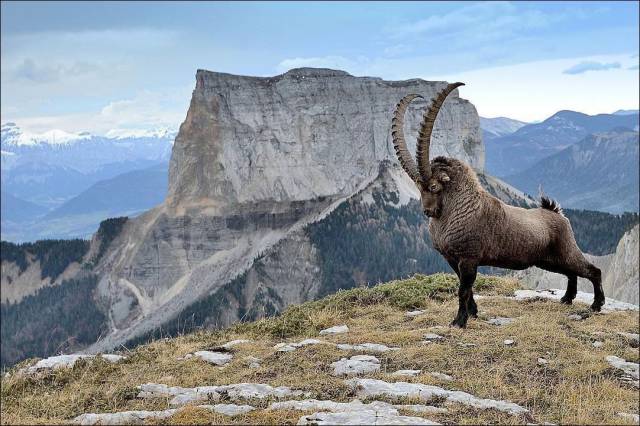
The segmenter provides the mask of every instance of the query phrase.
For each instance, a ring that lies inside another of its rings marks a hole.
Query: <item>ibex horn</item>
[[[432,101],[427,111],[425,112],[417,140],[417,162],[419,175],[424,183],[430,178],[431,174],[429,159],[430,145],[432,132],[437,115],[447,96],[455,89],[460,86],[464,85],[464,83],[458,82],[449,85],[439,93]]]
[[[392,119],[392,128],[391,126],[393,143],[397,156],[402,167],[415,183],[418,184],[420,179],[416,165],[412,157],[407,148],[403,130],[404,118],[407,108],[413,99],[418,98],[424,98],[420,95],[416,94],[409,94],[402,98],[396,107],[396,109]]]

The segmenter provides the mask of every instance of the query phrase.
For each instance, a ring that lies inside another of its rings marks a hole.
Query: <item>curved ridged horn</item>
[[[405,171],[411,178],[414,182],[419,183],[420,179],[416,165],[411,155],[408,150],[404,136],[403,126],[404,124],[404,116],[409,105],[414,98],[424,98],[420,95],[416,94],[409,94],[402,98],[396,107],[392,120],[392,136],[394,148],[400,163]]]
[[[457,83],[449,84],[446,88],[439,92],[425,113],[423,119],[417,141],[417,166],[420,177],[425,183],[430,177],[431,173],[429,159],[430,146],[431,136],[435,121],[439,111],[448,95],[455,89],[465,84],[457,81]]]

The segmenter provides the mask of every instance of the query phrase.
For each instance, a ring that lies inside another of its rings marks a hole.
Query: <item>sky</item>
[[[483,117],[504,116],[525,121],[541,121],[559,110],[570,109],[590,114],[609,113],[619,109],[638,109],[639,99],[639,2],[333,2],[136,2],[1,2],[1,57],[1,122],[13,121],[27,131],[42,132],[55,128],[71,132],[87,131],[101,135],[112,129],[177,128],[185,117],[198,68],[244,75],[272,76],[300,66],[339,68],[357,76],[372,76],[395,80],[414,78],[465,82],[460,96],[471,101]]]

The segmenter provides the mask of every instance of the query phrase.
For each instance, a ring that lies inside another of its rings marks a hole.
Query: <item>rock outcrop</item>
[[[164,204],[127,223],[96,269],[101,275],[98,298],[108,311],[112,333],[89,350],[100,351],[148,333],[202,297],[215,293],[242,275],[241,299],[258,308],[277,310],[289,304],[312,299],[319,295],[319,261],[303,227],[326,216],[345,200],[378,181],[392,186],[406,202],[415,198],[415,189],[399,169],[391,141],[389,118],[398,100],[407,92],[421,93],[426,99],[416,103],[409,109],[406,130],[408,135],[415,135],[427,100],[447,83],[416,80],[394,82],[368,77],[354,77],[344,72],[324,69],[296,69],[272,78],[245,77],[199,70],[188,114],[175,140],[170,166],[169,191]],[[442,110],[434,132],[433,155],[448,155],[463,159],[482,173],[484,164],[484,151],[475,107],[454,94]],[[234,300],[224,306],[214,325],[223,326],[239,320],[240,300]],[[279,259],[270,264],[267,257],[260,272],[252,268],[254,260],[276,249]],[[383,162],[391,172],[380,174]],[[415,147],[415,139],[408,138],[411,150]]]

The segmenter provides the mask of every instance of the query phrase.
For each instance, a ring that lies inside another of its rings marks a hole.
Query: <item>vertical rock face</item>
[[[609,265],[608,271],[603,281],[603,287],[606,295],[616,299],[631,303],[637,304],[640,302],[639,293],[639,284],[640,280],[639,265],[639,251],[640,225],[636,225],[633,229],[624,234],[619,243]]]
[[[316,252],[302,229],[330,213],[349,198],[379,179],[380,165],[385,162],[401,174],[391,140],[390,119],[398,101],[408,93],[420,93],[425,99],[413,103],[407,114],[405,129],[409,148],[415,151],[415,137],[427,102],[448,83],[418,80],[390,81],[367,77],[354,77],[342,71],[303,68],[270,78],[245,77],[199,70],[189,110],[173,145],[167,198],[161,206],[129,221],[96,268],[102,277],[98,287],[98,297],[108,311],[112,333],[89,350],[100,351],[148,333],[202,299],[223,295],[211,304],[218,326],[238,320],[241,309],[257,312],[269,305],[276,310],[317,296],[322,274]],[[448,98],[436,122],[432,140],[432,154],[458,157],[483,172],[484,154],[477,112],[472,104],[458,97],[457,90]],[[256,268],[256,259],[263,259]]]
[[[345,196],[352,192],[364,181],[376,175],[381,160],[396,162],[389,129],[391,114],[399,100],[408,93],[419,93],[427,99],[415,101],[409,110],[406,130],[411,149],[415,148],[415,137],[421,114],[428,100],[447,83],[412,80],[396,82],[367,77],[354,77],[342,71],[301,68],[270,78],[245,77],[199,70],[188,114],[175,141],[170,168],[169,191],[167,200],[170,205],[206,205],[221,209],[237,203],[306,200],[324,196]],[[463,159],[481,172],[484,166],[484,152],[479,129],[479,120],[474,106],[454,93],[447,101],[438,118],[433,137],[434,155],[448,155]]]

